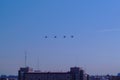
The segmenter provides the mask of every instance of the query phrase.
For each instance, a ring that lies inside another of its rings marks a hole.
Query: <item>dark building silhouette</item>
[[[0,78],[0,80],[7,80],[7,76],[5,75],[1,75]]]
[[[74,67],[70,68],[70,71],[68,72],[46,72],[34,71],[28,67],[24,68],[20,68],[19,72],[18,73],[18,80],[87,80],[88,79],[86,74],[85,74],[83,69],[82,71],[82,69],[78,67]]]
[[[1,75],[0,78],[0,80],[18,80],[18,77],[13,75],[5,76],[7,75]]]
[[[120,80],[120,76],[111,76],[110,80]]]

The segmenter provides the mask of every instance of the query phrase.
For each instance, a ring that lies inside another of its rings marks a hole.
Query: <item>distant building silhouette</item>
[[[100,76],[96,75],[98,76],[91,76],[90,75],[89,80],[120,80],[120,76],[107,75],[101,75],[103,76],[98,75]]]
[[[38,72],[34,71],[28,67],[24,67],[26,68],[20,68],[19,72],[18,73],[18,80],[88,80],[87,76],[89,76],[83,72],[85,71],[83,70],[82,69],[78,67],[74,67],[70,68],[70,71],[68,72],[40,72],[36,71]]]
[[[0,80],[18,80],[18,77],[13,75],[5,76],[7,75],[1,75],[0,78]]]

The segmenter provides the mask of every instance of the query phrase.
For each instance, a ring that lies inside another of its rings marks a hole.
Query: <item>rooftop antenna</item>
[[[38,56],[38,60],[37,65],[39,71],[39,58]]]
[[[27,52],[25,50],[25,67],[27,67]]]

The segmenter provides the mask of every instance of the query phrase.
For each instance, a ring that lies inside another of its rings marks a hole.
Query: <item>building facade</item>
[[[82,71],[82,69],[78,67],[74,67],[70,68],[70,71],[68,72],[36,72],[31,69],[28,67],[24,68],[20,68],[19,72],[18,73],[18,80],[87,80],[87,76],[85,74],[83,69]]]
[[[18,77],[13,75],[5,76],[7,75],[1,75],[0,78],[0,80],[18,80]]]

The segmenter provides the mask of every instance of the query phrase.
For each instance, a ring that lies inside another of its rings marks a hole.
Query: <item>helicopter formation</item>
[[[73,38],[74,38],[74,35],[70,35],[70,36],[63,35],[62,38],[68,38],[66,37]],[[44,35],[44,38],[48,38],[50,37],[46,35],[45,37]],[[59,37],[55,35],[54,37],[53,35],[53,38],[57,38]]]

